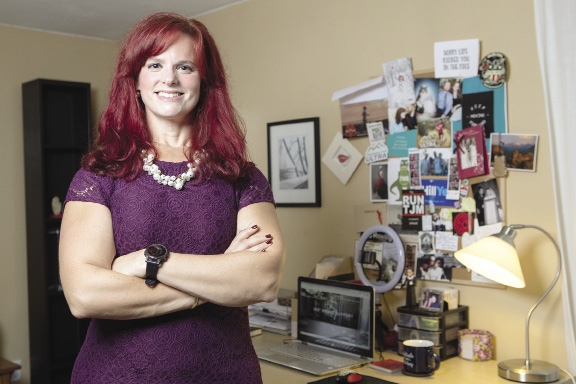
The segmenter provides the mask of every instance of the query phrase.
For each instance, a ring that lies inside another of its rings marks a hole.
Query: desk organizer
[[[427,311],[421,308],[411,308],[406,306],[397,308],[398,316],[398,354],[403,356],[403,341],[413,339],[419,339],[428,340],[434,342],[436,352],[442,360],[458,355],[458,336],[460,329],[468,329],[468,306],[458,306],[458,308],[441,312],[435,312]]]

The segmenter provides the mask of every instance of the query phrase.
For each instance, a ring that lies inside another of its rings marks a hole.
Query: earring
[[[140,90],[136,90],[136,94],[137,98],[141,98],[141,95]]]

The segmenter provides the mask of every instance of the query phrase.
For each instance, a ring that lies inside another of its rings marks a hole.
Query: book
[[[263,334],[262,333],[262,328],[254,326],[250,326],[250,333],[251,337],[252,337]]]
[[[384,360],[369,362],[369,366],[374,369],[386,372],[387,373],[394,373],[400,371],[404,368],[404,362],[392,359],[384,359]]]

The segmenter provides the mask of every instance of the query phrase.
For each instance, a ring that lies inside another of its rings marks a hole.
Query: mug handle
[[[433,349],[429,349],[428,352],[429,358],[433,358],[434,362],[434,366],[432,367],[428,366],[430,372],[434,371],[440,368],[440,360],[439,356],[435,353]]]

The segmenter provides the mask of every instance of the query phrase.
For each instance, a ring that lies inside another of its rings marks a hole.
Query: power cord
[[[381,296],[382,301],[385,305],[387,309],[391,319],[392,319],[394,325],[398,323],[397,322],[389,306],[384,293],[382,293]]]

